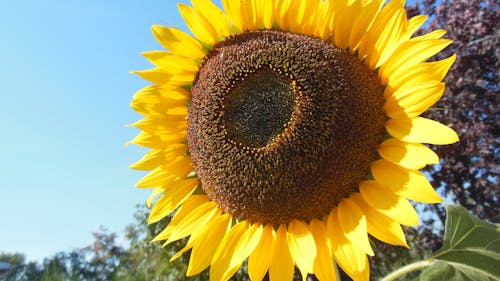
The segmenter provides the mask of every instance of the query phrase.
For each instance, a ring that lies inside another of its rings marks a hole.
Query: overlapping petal
[[[431,149],[426,146],[419,143],[410,143],[401,141],[394,138],[390,138],[383,142],[378,148],[379,153],[384,159],[389,161],[393,163],[409,169],[420,169],[424,167],[429,164],[439,164],[439,157]]]
[[[262,234],[262,225],[258,224],[249,225],[248,221],[244,220],[233,227],[224,237],[213,257],[212,265],[210,269],[210,280],[220,280],[224,281],[229,279],[237,270],[241,264],[250,254],[255,248],[259,242]]]
[[[377,160],[371,164],[371,171],[376,181],[380,184],[388,188],[398,195],[404,197],[420,202],[431,203],[438,203],[442,202],[442,198],[438,195],[424,175],[417,170],[410,170],[384,160]]]
[[[276,234],[272,225],[268,224],[264,228],[259,242],[254,250],[250,255],[248,261],[248,271],[251,281],[259,281],[263,279],[270,265],[272,255],[274,251],[275,245]]]
[[[271,260],[269,266],[269,276],[271,280],[292,280],[294,273],[294,261],[289,250],[289,248],[286,235],[287,235],[286,224],[281,224],[276,232],[276,235],[274,245],[274,249]]]
[[[346,238],[342,228],[340,226],[336,209],[334,209],[328,217],[327,224],[327,230],[330,242],[332,245],[332,251],[337,263],[342,269],[345,272],[354,280],[367,281],[369,280],[369,266],[366,254],[354,245]]]
[[[359,193],[351,195],[351,198],[359,207],[363,212],[367,218],[368,232],[379,240],[390,244],[403,246],[408,247],[403,231],[400,225],[395,221],[374,209],[368,204],[366,202]]]
[[[314,273],[319,280],[332,281],[337,281],[337,273],[334,264],[333,257],[331,251],[331,244],[328,237],[327,229],[325,223],[317,219],[313,219],[310,224],[310,230],[313,235],[316,245],[317,250],[317,254],[314,259],[314,263],[313,268]]]
[[[411,226],[415,226],[419,224],[419,220],[418,215],[412,205],[405,199],[396,195],[389,189],[385,188],[375,181],[371,180],[372,181],[365,181],[361,182],[359,189],[364,202],[366,202],[370,207],[384,215],[401,224]]]
[[[308,273],[313,273],[313,268],[314,260],[316,256],[316,245],[312,234],[309,230],[307,225],[303,222],[297,220],[293,220],[289,225],[287,233],[287,238],[290,252],[297,266],[301,272],[304,281],[306,278]]]
[[[188,276],[193,276],[201,272],[211,264],[213,257],[223,238],[229,231],[231,224],[231,217],[227,214],[223,214],[210,221],[203,230],[200,230],[198,237],[193,241],[192,247],[191,256],[186,274]]]

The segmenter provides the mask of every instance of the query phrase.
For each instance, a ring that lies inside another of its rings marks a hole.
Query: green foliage
[[[39,272],[37,266],[32,263],[26,264],[25,258],[23,254],[18,253],[10,254],[4,253],[0,253],[0,261],[6,262],[10,265],[10,269],[5,273],[0,275],[0,281],[4,281],[17,280],[21,281],[28,280],[37,280],[35,279],[30,279],[30,276],[36,276]]]
[[[496,225],[482,221],[468,213],[466,209],[457,205],[447,206],[447,215],[444,239],[442,248],[430,258],[440,260],[422,273],[420,281],[443,280],[482,280],[486,281],[491,280],[500,280],[500,232]]]
[[[62,252],[44,260],[41,264],[34,262],[26,262],[24,255],[20,254],[0,254],[0,261],[10,263],[10,270],[0,275],[0,281],[133,281],[201,281],[208,280],[208,270],[192,277],[185,276],[189,260],[189,251],[176,260],[170,262],[169,259],[185,246],[186,240],[180,240],[171,244],[167,247],[162,248],[160,242],[151,243],[152,239],[163,230],[170,220],[170,216],[157,223],[150,226],[147,222],[150,211],[143,206],[138,206],[134,218],[134,222],[125,229],[124,241],[119,242],[116,233],[109,233],[104,227],[94,233],[94,242],[88,246],[68,252]],[[246,273],[246,264],[231,280],[241,281],[249,280]]]

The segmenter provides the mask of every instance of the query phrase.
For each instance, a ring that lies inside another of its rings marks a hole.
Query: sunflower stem
[[[379,281],[393,281],[411,272],[423,269],[428,267],[435,263],[435,259],[428,259],[430,260],[417,261],[419,262],[412,263],[396,270],[386,276]]]

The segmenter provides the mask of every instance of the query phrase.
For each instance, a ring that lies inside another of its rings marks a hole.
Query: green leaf
[[[460,206],[455,205],[451,205],[447,207],[447,215],[443,245],[441,249],[435,253],[431,259],[439,260],[434,265],[424,271],[420,277],[421,281],[447,280],[472,281],[479,281],[500,280],[500,232],[497,225],[492,224],[482,221],[468,213],[466,209]]]

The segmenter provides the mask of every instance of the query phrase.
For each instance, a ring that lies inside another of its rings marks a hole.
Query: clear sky
[[[124,127],[140,118],[129,106],[133,93],[148,83],[129,73],[129,70],[150,68],[148,62],[140,56],[140,52],[161,48],[151,35],[150,26],[156,24],[186,28],[177,12],[176,1],[166,0],[81,0],[77,1],[51,0],[22,0],[10,1],[0,0],[0,129],[0,252],[23,252],[30,259],[40,260],[59,251],[66,251],[91,244],[93,232],[102,225],[121,235],[127,224],[133,221],[132,215],[136,204],[144,202],[150,192],[135,188],[134,184],[144,174],[127,167],[146,153],[145,149],[132,145],[125,147],[124,143],[134,137],[138,130]]]

